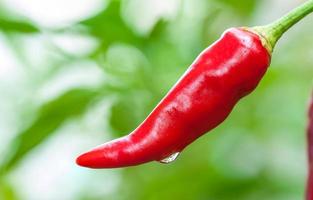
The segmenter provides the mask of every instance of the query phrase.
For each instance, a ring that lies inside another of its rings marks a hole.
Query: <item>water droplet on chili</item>
[[[178,152],[174,153],[171,155],[159,161],[159,162],[164,164],[168,164],[176,160],[180,153],[181,152]]]

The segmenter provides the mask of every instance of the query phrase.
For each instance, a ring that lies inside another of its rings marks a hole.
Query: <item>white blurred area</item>
[[[125,1],[125,5],[123,8],[122,16],[124,17],[126,23],[128,23],[137,33],[141,35],[145,35],[149,33],[158,20],[161,18],[169,20],[174,18],[177,14],[178,9],[180,4],[180,0],[133,0],[129,1]]]
[[[63,26],[67,26],[95,14],[103,9],[106,4],[106,0],[3,0],[3,4],[9,9],[17,13],[30,19],[36,23],[41,26],[48,27],[53,27],[58,28]]]

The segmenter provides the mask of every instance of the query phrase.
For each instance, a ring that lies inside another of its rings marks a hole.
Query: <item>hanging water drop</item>
[[[171,155],[157,162],[159,162],[164,164],[168,164],[176,160],[180,153],[181,152],[177,152],[172,154]]]

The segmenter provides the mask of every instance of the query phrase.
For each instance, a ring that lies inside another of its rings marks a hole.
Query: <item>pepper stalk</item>
[[[266,47],[270,54],[271,53],[272,53],[275,46],[277,42],[281,37],[284,33],[292,27],[302,19],[309,14],[313,12],[313,0],[308,0],[303,4],[288,13],[284,16],[277,20],[267,25],[263,26],[258,26],[248,29],[256,33],[261,36],[263,41],[262,41],[264,46]]]

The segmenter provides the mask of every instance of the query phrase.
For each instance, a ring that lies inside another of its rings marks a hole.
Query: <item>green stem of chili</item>
[[[308,0],[308,1],[291,11],[287,14],[279,19],[270,24],[263,26],[254,27],[253,30],[260,34],[266,40],[268,44],[267,45],[270,52],[272,52],[273,49],[279,39],[285,32],[302,19],[309,14],[313,12],[313,0]]]

